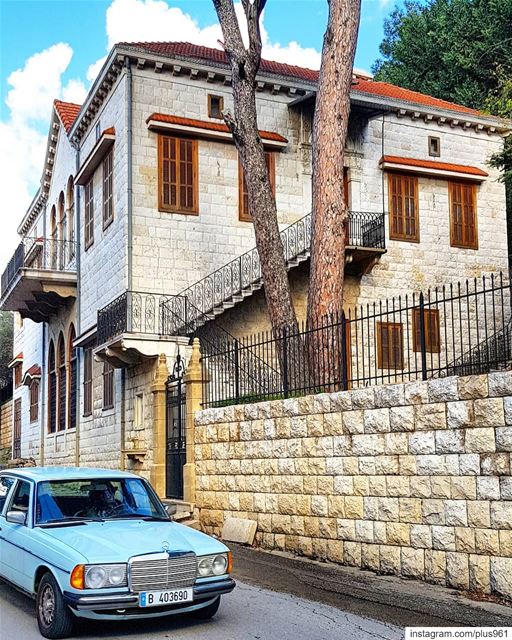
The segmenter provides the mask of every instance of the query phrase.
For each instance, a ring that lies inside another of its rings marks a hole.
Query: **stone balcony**
[[[147,292],[126,291],[97,312],[97,338],[94,352],[96,359],[109,361],[115,368],[124,368],[137,365],[147,360],[154,359],[163,353],[169,360],[175,358],[180,346],[183,352],[187,351],[189,340],[187,336],[181,337],[169,332],[168,311],[163,308],[171,298],[176,302],[173,308],[178,308],[181,303],[185,309],[186,300],[177,296],[170,296]]]
[[[58,313],[60,309],[76,298],[77,277],[76,266],[76,242],[45,238],[24,238],[17,248],[1,277],[0,309],[6,311],[16,311],[24,318],[28,318],[36,322],[45,322]]]

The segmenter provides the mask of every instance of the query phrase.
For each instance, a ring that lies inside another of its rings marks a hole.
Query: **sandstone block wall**
[[[13,401],[11,400],[5,402],[0,405],[0,450],[5,449],[10,449],[12,445],[13,412]]]
[[[512,444],[512,372],[417,382],[199,411],[196,416],[195,447],[197,474],[197,502],[203,527],[208,533],[218,533],[226,516],[252,517],[258,522],[257,543],[268,549],[280,549],[385,573],[512,598],[512,479],[510,475]]]

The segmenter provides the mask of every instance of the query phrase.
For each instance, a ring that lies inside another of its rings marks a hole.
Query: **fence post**
[[[196,485],[195,444],[195,415],[197,411],[201,409],[203,386],[208,380],[207,374],[201,363],[200,343],[198,338],[194,338],[191,355],[183,381],[185,385],[186,411],[185,436],[186,440],[186,460],[183,470],[183,477],[184,499],[186,502],[195,503]]]
[[[420,307],[419,312],[419,319],[420,341],[421,361],[422,377],[423,381],[427,379],[427,366],[426,343],[425,325],[424,304],[424,299],[423,292],[420,292],[419,299],[419,303]]]
[[[345,313],[346,312],[342,311],[341,318],[341,364],[342,371],[341,372],[342,390],[347,390],[348,386],[347,347],[347,339],[346,322]]]
[[[288,358],[288,350],[287,329],[285,326],[282,333],[283,339],[282,343],[283,353],[283,385],[284,397],[288,398],[289,391]]]
[[[238,401],[240,397],[240,373],[239,366],[240,368],[239,357],[239,342],[235,338],[234,343],[234,357],[235,379],[235,397]]]
[[[165,497],[166,489],[166,452],[167,448],[166,437],[166,386],[168,375],[167,363],[165,354],[161,354],[158,359],[155,376],[151,387],[151,391],[153,395],[153,461],[150,472],[151,480],[152,485],[159,497]]]

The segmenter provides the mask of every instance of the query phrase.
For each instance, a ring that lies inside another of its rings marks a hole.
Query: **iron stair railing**
[[[494,370],[501,370],[510,368],[512,361],[512,316],[503,327],[473,347],[461,356],[446,366],[445,371],[445,376],[459,375],[457,376],[477,375],[490,372]]]
[[[177,295],[186,297],[193,309],[197,309],[203,315],[199,316],[207,322],[215,317],[215,310],[230,302],[233,303],[240,302],[246,295],[250,295],[255,289],[261,288],[261,268],[258,250],[254,247],[182,291]],[[355,248],[359,247],[385,249],[384,213],[362,212],[349,211],[346,222],[346,246]],[[308,258],[311,241],[311,227],[312,215],[310,213],[284,229],[280,234],[284,250],[285,262],[291,267]]]

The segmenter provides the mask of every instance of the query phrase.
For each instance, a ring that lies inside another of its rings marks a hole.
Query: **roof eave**
[[[115,61],[118,55],[123,54],[118,46],[114,46],[108,55],[100,71],[90,89],[83,103],[81,108],[74,121],[67,135],[70,141],[72,140],[85,114],[91,105],[93,100]]]

